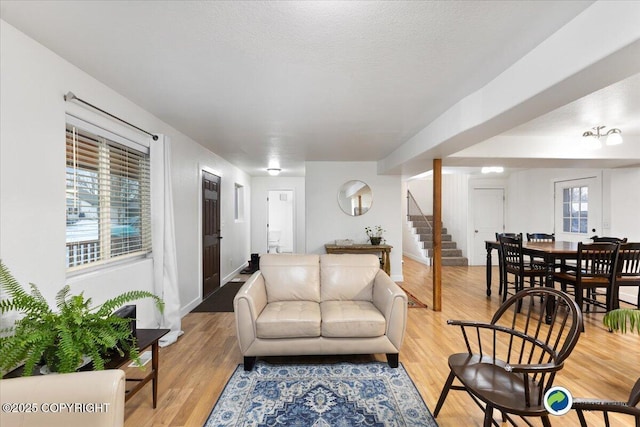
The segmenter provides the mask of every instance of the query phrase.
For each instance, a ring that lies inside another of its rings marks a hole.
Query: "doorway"
[[[596,177],[589,177],[580,179],[559,181],[554,182],[554,229],[556,240],[567,241],[584,241],[595,235],[602,233],[601,223],[602,205],[601,181]]]
[[[485,240],[495,241],[495,232],[504,232],[504,188],[474,188],[472,197],[473,209],[473,224],[474,230],[473,253],[473,265],[486,265],[486,251]],[[498,264],[497,257],[493,257],[492,261],[494,265]]]
[[[267,214],[267,253],[295,253],[294,222],[294,209],[293,190],[269,190],[267,200],[268,205]]]
[[[202,297],[205,299],[220,287],[220,239],[223,239],[220,235],[220,186],[221,178],[205,171],[202,171],[202,269],[203,276],[202,289]]]

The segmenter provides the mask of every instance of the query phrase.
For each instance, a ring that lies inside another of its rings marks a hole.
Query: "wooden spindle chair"
[[[564,292],[547,287],[535,287],[522,290],[502,304],[489,323],[477,321],[448,320],[448,324],[460,327],[467,352],[452,354],[448,359],[450,373],[444,385],[434,412],[437,417],[450,390],[465,390],[484,411],[484,426],[499,425],[493,419],[493,410],[502,412],[502,419],[516,425],[513,416],[541,418],[543,425],[547,427],[551,425],[543,403],[545,392],[552,386],[557,373],[563,368],[564,362],[571,353],[578,341],[581,332],[582,314],[576,302]],[[533,303],[542,298],[543,304]],[[462,385],[453,385],[455,379]]]
[[[498,246],[497,253],[498,251],[499,275],[499,295],[503,295],[503,291],[505,290],[505,283],[503,273],[502,255],[500,246]],[[495,232],[495,238],[496,242],[500,243],[500,237],[509,237],[514,238],[518,237],[522,238],[522,233],[501,233]]]
[[[535,285],[535,277],[540,278],[541,285],[546,275],[546,267],[532,267],[528,259],[526,261],[523,251],[521,234],[516,237],[500,236],[499,239],[501,251],[500,252],[502,258],[503,278],[504,283],[503,286],[503,302],[506,300],[510,282],[514,285],[514,294],[524,288],[525,278],[529,278],[531,286]],[[513,276],[513,281],[510,281],[510,276]]]
[[[623,414],[625,419],[631,418],[635,420],[635,426],[640,427],[640,407],[637,406],[640,404],[640,377],[636,382],[631,391],[628,401],[624,402],[620,401],[594,399],[576,398],[573,399],[572,409],[576,410],[580,423],[581,427],[588,427],[584,414],[584,412],[600,413],[605,426],[610,427],[618,424],[611,424],[610,414]]]
[[[619,287],[638,287],[638,292],[636,304],[636,308],[640,309],[640,243],[625,243],[621,245],[619,250],[615,288],[614,295],[613,308],[619,308]]]
[[[596,312],[596,307],[602,308],[605,312],[613,309],[615,293],[615,280],[619,247],[619,243],[586,243],[578,242],[576,271],[562,271],[554,273],[554,281],[560,282],[563,290],[569,286],[573,287],[576,301],[579,307],[589,312]],[[598,301],[596,289],[605,289],[605,302]],[[594,309],[590,310],[593,304]]]

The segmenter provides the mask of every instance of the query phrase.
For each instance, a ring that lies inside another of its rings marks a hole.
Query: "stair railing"
[[[410,190],[407,190],[407,215],[410,216],[414,215],[421,216],[422,218],[427,224],[431,233],[433,234],[433,228],[430,221],[429,221],[420,208],[417,202],[412,194]]]

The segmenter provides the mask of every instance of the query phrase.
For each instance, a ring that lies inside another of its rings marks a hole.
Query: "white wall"
[[[407,218],[407,201],[405,197],[402,204],[402,229],[403,255],[417,261],[428,265],[430,261],[425,255],[418,237],[413,231],[413,227],[409,227],[409,222]],[[407,190],[410,190],[415,197],[413,184],[418,181],[403,181],[401,184],[403,197],[407,196]],[[421,207],[423,206],[418,202]]]
[[[391,252],[391,275],[394,280],[402,281],[402,224],[403,220],[401,204],[405,202],[400,176],[378,175],[376,162],[306,162],[306,247],[308,253],[325,253],[324,244],[332,243],[337,239],[351,239],[359,243],[368,242],[364,227],[381,225],[386,231],[384,234],[387,244],[394,246]],[[372,191],[373,202],[370,210],[363,215],[355,217],[347,215],[340,209],[337,199],[340,186],[349,180],[360,180],[368,184]]]
[[[469,176],[466,174],[446,174],[442,176],[442,218],[448,234],[452,236],[452,240],[456,242],[457,248],[461,250],[464,257],[468,257],[468,245],[466,237],[468,234],[468,227],[467,220],[469,208],[468,207],[468,197],[463,197],[469,193],[469,188],[468,184]]]
[[[205,168],[217,171],[222,178],[222,221],[224,238],[222,247],[222,278],[246,262],[246,255],[249,251],[249,224],[233,224],[233,181],[250,188],[249,176],[74,66],[0,19],[0,208],[0,257],[22,284],[32,282],[39,285],[45,297],[52,302],[57,291],[68,281],[74,292],[84,291],[96,304],[127,290],[136,289],[152,290],[152,259],[141,260],[67,279],[64,255],[65,239],[65,113],[70,112],[96,124],[115,129],[127,136],[141,138],[138,133],[75,103],[64,102],[63,95],[68,91],[144,129],[169,136],[172,142],[172,179],[174,195],[180,295],[183,315],[198,302],[201,294],[200,217],[200,169]],[[142,326],[149,326],[152,320],[151,311],[141,307],[138,313]]]
[[[604,171],[600,169],[529,169],[521,171],[514,172],[509,176],[506,197],[506,231],[518,233],[536,232],[549,233],[554,232],[554,182],[578,179],[595,176],[600,178]],[[603,199],[603,207],[602,218],[609,215],[610,206],[620,201],[611,199],[608,204],[604,202],[609,192],[609,188],[602,188]],[[598,227],[604,231],[597,233],[603,235],[608,235],[611,230]]]
[[[611,236],[627,237],[629,242],[640,242],[640,168],[631,168],[627,169],[616,169],[610,171],[610,191],[608,191],[611,200],[616,202],[610,203],[609,217]],[[632,287],[620,287],[620,297],[624,300],[630,302],[637,302],[637,296],[638,288]]]
[[[407,188],[412,194],[418,205],[424,214],[428,216],[433,214],[433,181],[432,177],[421,179],[416,179],[407,181]]]
[[[305,204],[305,177],[253,177],[251,181],[251,187],[252,191],[251,198],[251,253],[266,253],[267,249],[267,233],[266,228],[268,213],[267,197],[270,190],[292,190],[294,201],[294,251],[297,253],[306,253],[306,238],[305,229],[306,225]]]
[[[612,236],[627,237],[630,242],[640,242],[640,167],[635,168],[610,170],[611,184],[609,194],[612,201],[610,205],[610,228]]]
[[[638,216],[640,208],[640,168],[631,168],[600,170],[602,169],[534,169],[516,172],[509,177],[507,204],[507,230],[515,232],[554,232],[554,197],[553,193],[555,181],[577,179],[593,176],[602,177],[602,223],[600,235],[627,237],[629,241],[640,241],[640,223]],[[636,301],[636,288],[624,288],[620,290],[621,298],[630,301]]]

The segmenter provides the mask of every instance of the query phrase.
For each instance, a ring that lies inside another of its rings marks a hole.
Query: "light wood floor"
[[[153,410],[151,403],[151,385],[147,386],[126,403],[126,427],[162,426],[202,426],[235,368],[242,360],[236,341],[233,313],[192,313],[183,318],[182,326],[185,333],[176,344],[160,349],[160,380],[157,410]],[[399,358],[415,383],[428,407],[433,411],[448,372],[447,358],[451,353],[465,351],[458,329],[446,325],[446,319],[466,319],[489,320],[499,304],[495,278],[493,297],[487,298],[485,292],[485,267],[443,267],[443,308],[441,312],[420,308],[409,308],[407,332]],[[640,375],[640,336],[633,334],[624,335],[609,333],[601,324],[602,314],[585,315],[585,332],[554,383],[568,388],[574,396],[608,398],[626,401],[630,388]],[[465,392],[451,391],[437,420],[441,427],[478,426],[482,425],[482,413]],[[405,257],[403,272],[405,281],[401,285],[431,308],[431,269]],[[576,426],[578,422],[574,412],[562,417],[553,417],[551,421],[554,426]],[[622,426],[631,425],[628,421],[618,420],[611,425]],[[366,358],[385,361],[384,355],[366,356]],[[336,360],[331,357],[320,360]]]

